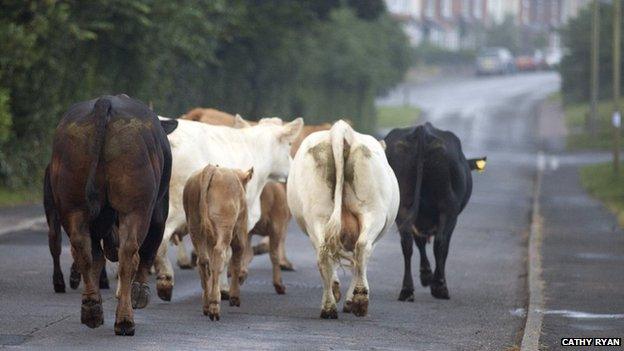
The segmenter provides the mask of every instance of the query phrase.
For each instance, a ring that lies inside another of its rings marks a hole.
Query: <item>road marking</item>
[[[521,351],[531,351],[539,349],[539,342],[543,319],[543,294],[544,282],[541,277],[542,269],[541,247],[542,243],[542,233],[539,202],[543,172],[545,168],[545,159],[544,154],[540,151],[537,157],[537,171],[534,184],[533,193],[532,211],[529,238],[528,259],[529,299],[528,313],[521,345]]]
[[[35,226],[46,223],[45,216],[41,216],[39,217],[31,218],[21,221],[16,224],[10,226],[6,226],[0,229],[0,236],[11,233],[24,230],[30,229]]]
[[[541,311],[540,309],[540,313],[544,314],[561,315],[568,318],[583,319],[624,319],[624,314],[600,314],[568,310],[547,310]]]

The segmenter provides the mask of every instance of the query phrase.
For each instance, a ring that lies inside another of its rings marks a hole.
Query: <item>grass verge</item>
[[[6,207],[33,203],[40,202],[42,198],[41,190],[25,189],[9,189],[0,187],[0,207]]]
[[[616,214],[620,226],[624,226],[624,172],[618,177],[615,176],[611,163],[603,163],[599,164],[586,166],[580,169],[581,182],[584,188],[592,195],[604,203],[611,210]]]
[[[600,101],[598,105],[598,116],[597,131],[596,135],[591,135],[587,130],[586,122],[589,111],[589,103],[584,103],[568,104],[564,106],[566,122],[569,132],[566,142],[568,150],[593,149],[599,149],[603,150],[612,148],[613,132],[611,122],[611,118],[613,106],[611,101]]]
[[[380,128],[393,128],[413,126],[420,119],[421,111],[419,108],[411,106],[381,106],[377,108],[377,126]]]

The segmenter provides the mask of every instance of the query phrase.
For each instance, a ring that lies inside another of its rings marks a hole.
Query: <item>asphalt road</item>
[[[269,257],[257,257],[250,266],[250,275],[242,288],[240,309],[222,303],[221,322],[212,322],[202,314],[200,281],[197,272],[176,270],[176,283],[172,302],[164,302],[157,299],[152,281],[152,299],[148,307],[135,313],[136,333],[135,337],[115,337],[113,331],[115,301],[112,290],[103,292],[105,323],[100,328],[90,329],[80,324],[80,291],[69,290],[64,294],[54,294],[51,281],[51,264],[45,229],[41,226],[0,236],[0,344],[7,348],[118,349],[374,349],[421,350],[502,350],[519,344],[527,301],[526,288],[526,245],[533,178],[535,173],[536,131],[536,112],[539,101],[549,93],[558,89],[559,79],[555,73],[537,73],[504,77],[464,78],[399,89],[379,103],[386,104],[403,103],[405,99],[424,108],[428,119],[438,126],[456,132],[464,142],[467,157],[488,155],[488,168],[484,174],[474,174],[475,184],[472,199],[460,219],[452,240],[447,266],[447,279],[451,300],[435,300],[425,288],[417,287],[414,302],[397,302],[402,276],[402,258],[398,234],[393,227],[375,248],[369,265],[370,297],[369,316],[361,318],[339,312],[339,320],[320,320],[321,283],[310,243],[293,222],[290,226],[286,252],[298,271],[284,273],[287,295],[277,296],[272,288]],[[66,281],[68,277],[70,259],[69,248],[65,244],[62,259]],[[0,210],[0,223],[4,226],[18,220]],[[340,275],[344,290],[350,278],[341,271]],[[38,212],[36,208],[30,207],[23,211]]]

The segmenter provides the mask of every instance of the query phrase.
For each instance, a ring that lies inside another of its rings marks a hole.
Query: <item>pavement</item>
[[[250,267],[250,275],[242,288],[240,309],[223,304],[220,322],[212,322],[202,314],[200,278],[196,272],[176,269],[176,283],[172,302],[158,300],[152,281],[152,299],[148,307],[135,313],[136,333],[134,337],[115,337],[113,331],[115,301],[112,290],[103,293],[105,322],[101,328],[90,329],[80,324],[80,291],[69,290],[64,294],[54,294],[51,282],[51,265],[45,228],[41,225],[0,235],[0,347],[10,349],[180,349],[329,350],[387,349],[392,350],[504,350],[517,348],[522,338],[527,304],[527,245],[537,153],[542,147],[538,132],[541,101],[560,86],[559,76],[551,71],[511,76],[476,78],[468,77],[403,87],[380,100],[379,104],[397,104],[406,102],[423,107],[426,118],[437,126],[456,132],[464,144],[467,157],[488,155],[488,167],[483,174],[474,174],[473,195],[455,230],[447,263],[447,279],[451,300],[435,300],[426,288],[416,288],[415,302],[397,302],[401,283],[403,262],[398,234],[393,227],[375,248],[369,266],[371,297],[368,317],[361,318],[339,312],[339,320],[319,320],[321,285],[311,245],[294,223],[290,224],[286,252],[298,271],[284,273],[287,295],[276,296],[271,283],[271,268],[268,256],[256,257]],[[546,283],[546,307],[554,311],[564,309],[595,313],[607,313],[608,309],[576,309],[563,302],[572,295],[563,296],[560,305],[549,305],[549,300],[561,298],[550,293],[566,289],[565,284],[557,288]],[[539,342],[554,346],[560,328],[550,320],[566,322],[565,315],[551,313],[544,316],[544,331],[553,326],[555,332],[545,334]],[[558,173],[583,160],[597,160],[592,154],[576,156],[549,155],[547,159],[560,166]],[[577,260],[617,263],[620,256],[595,256],[599,251],[589,250]],[[21,210],[10,210],[13,216],[0,209],[0,227],[20,215]],[[61,258],[67,280],[71,259],[66,243]],[[545,232],[544,253],[555,238]],[[544,258],[544,267],[553,264],[554,255]],[[339,276],[345,288],[349,277],[342,271]],[[597,325],[620,327],[602,319]],[[550,177],[545,175],[543,188],[549,187]],[[545,267],[544,277],[548,283],[550,271]],[[581,325],[596,325],[592,321],[582,320]],[[566,256],[564,243],[559,255]],[[544,212],[550,210],[545,198]]]
[[[603,204],[589,196],[582,188],[579,177],[579,168],[588,162],[577,157],[576,162],[544,162],[541,168],[541,191],[539,197],[539,224],[541,228],[542,286],[543,305],[539,306],[542,316],[541,336],[538,341],[540,350],[558,350],[562,348],[561,338],[615,337],[622,338],[624,334],[624,240],[624,231],[620,228],[616,218]],[[540,139],[543,151],[550,155],[550,160],[557,160],[563,153],[565,130],[560,123],[563,119],[561,110],[554,102],[542,103]],[[608,349],[621,349],[620,347],[612,348],[564,347],[569,350]]]

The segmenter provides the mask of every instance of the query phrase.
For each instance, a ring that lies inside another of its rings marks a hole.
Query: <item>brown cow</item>
[[[73,256],[84,281],[84,290],[82,296],[81,322],[93,329],[103,324],[102,301],[97,280],[107,257],[115,261],[118,252],[120,292],[114,328],[116,335],[134,335],[133,307],[144,308],[149,301],[148,272],[162,238],[168,211],[168,189],[171,171],[171,152],[167,137],[156,115],[144,104],[125,95],[107,96],[73,105],[61,119],[54,136],[51,161],[46,171],[44,182],[44,205],[49,228],[49,243],[58,242],[62,226],[69,235]],[[54,251],[54,277],[63,279],[58,266],[58,252]],[[117,235],[113,235],[113,226],[117,227]]]
[[[219,278],[226,263],[228,247],[232,248],[232,255],[230,264],[231,280],[229,295],[230,306],[240,306],[240,283],[244,278],[246,270],[243,255],[247,245],[248,236],[247,229],[247,211],[245,193],[245,186],[253,174],[253,167],[246,172],[209,165],[191,176],[186,183],[183,192],[183,204],[186,216],[187,224],[198,260],[199,272],[204,292],[203,297],[203,315],[208,315],[211,320],[220,320],[220,309],[221,293],[219,287]]]

